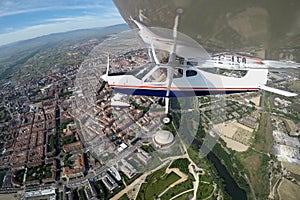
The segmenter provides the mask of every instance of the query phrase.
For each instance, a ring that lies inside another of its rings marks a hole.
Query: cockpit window
[[[141,79],[148,73],[156,66],[156,64],[152,62],[148,62],[141,66],[130,71],[125,74],[129,75],[132,75],[139,79]]]
[[[193,70],[186,70],[186,77],[190,77],[195,76],[197,75],[197,71]]]
[[[165,82],[167,78],[167,68],[159,68],[153,72],[149,77],[145,79],[145,82]]]

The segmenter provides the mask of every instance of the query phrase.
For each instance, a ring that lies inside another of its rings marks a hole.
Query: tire
[[[167,114],[163,115],[161,118],[161,122],[165,125],[167,125],[171,123],[172,122],[172,118],[171,115]]]

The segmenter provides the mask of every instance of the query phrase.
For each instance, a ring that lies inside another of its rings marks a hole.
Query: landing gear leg
[[[158,104],[161,106],[165,106],[166,105],[165,102],[165,98],[161,98],[158,100]]]
[[[172,118],[170,114],[169,113],[169,97],[166,97],[165,100],[165,113],[161,118],[161,122],[165,125],[167,125],[171,123],[172,122]]]

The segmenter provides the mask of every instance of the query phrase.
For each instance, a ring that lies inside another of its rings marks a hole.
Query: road
[[[256,198],[254,190],[250,181],[247,175],[245,173],[244,176],[247,182],[250,187],[251,192],[252,194],[253,200],[256,200]]]

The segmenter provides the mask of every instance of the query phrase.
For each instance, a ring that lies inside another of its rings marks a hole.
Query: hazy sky
[[[72,30],[97,27],[103,27],[116,24],[125,23],[121,17],[112,1],[113,0],[0,0],[0,45],[8,44],[13,42],[32,38],[53,33],[64,32]]]

